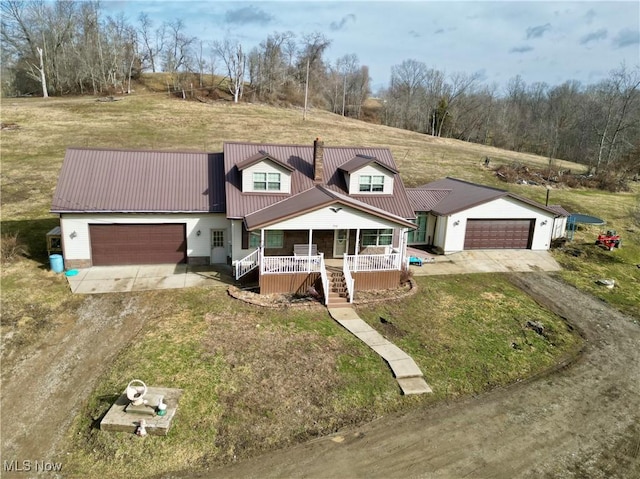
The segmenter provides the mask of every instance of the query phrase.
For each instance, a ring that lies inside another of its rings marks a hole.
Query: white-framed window
[[[283,248],[284,244],[284,231],[280,230],[269,230],[265,232],[265,248]]]
[[[359,180],[359,192],[383,192],[384,188],[384,175],[360,175]]]
[[[260,231],[252,231],[250,232],[249,233],[249,248],[254,249],[254,248],[258,248],[260,245],[260,240],[261,236],[260,235]]]
[[[283,248],[284,244],[284,231],[280,230],[266,230],[265,233],[265,248]],[[261,235],[260,231],[251,231],[249,234],[249,248],[256,248],[260,246],[260,241]]]
[[[275,173],[253,172],[253,191],[281,191],[281,173]]]
[[[389,228],[390,229],[382,229],[362,230],[362,243],[363,247],[370,246],[387,246],[393,244],[393,229]]]

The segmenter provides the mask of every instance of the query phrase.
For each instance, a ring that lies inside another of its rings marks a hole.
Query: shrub
[[[400,284],[404,284],[410,280],[413,276],[414,274],[412,270],[405,264],[402,267],[401,271],[400,280]]]
[[[0,246],[1,261],[4,263],[12,263],[20,257],[26,256],[29,254],[27,246],[19,240],[17,233],[11,233],[2,235]]]

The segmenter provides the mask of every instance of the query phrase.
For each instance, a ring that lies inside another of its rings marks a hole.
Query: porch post
[[[400,269],[400,266],[405,255],[404,253],[406,247],[405,240],[405,234],[407,230],[406,228],[402,228],[401,227],[399,236],[398,253],[398,257],[396,265],[396,268]]]
[[[312,245],[312,233],[313,231],[310,227],[309,231],[308,248],[307,268],[309,274],[311,271],[311,265]]]
[[[260,253],[259,251],[260,259],[260,274],[264,273],[264,250],[265,230],[261,228],[260,232],[261,236],[260,237]]]
[[[355,255],[354,256],[354,272],[357,272],[358,258],[359,251],[360,247],[359,245],[360,241],[360,230],[358,227],[356,230],[356,242],[354,250]]]

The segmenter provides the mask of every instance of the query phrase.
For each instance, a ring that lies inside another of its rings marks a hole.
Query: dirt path
[[[354,477],[513,478],[640,478],[640,327],[637,318],[626,317],[601,302],[545,274],[530,273],[514,276],[512,281],[546,307],[567,319],[581,330],[588,341],[582,358],[570,366],[547,376],[453,404],[387,417],[359,428],[236,464],[227,468],[208,471],[198,477]]]
[[[22,358],[11,364],[3,363],[1,396],[2,452],[2,461],[32,461],[59,462],[59,458],[54,461],[56,449],[82,404],[93,390],[96,381],[121,349],[134,337],[143,325],[145,314],[139,310],[139,297],[132,295],[99,295],[86,297],[76,316],[57,326],[46,339],[45,344],[22,354]],[[7,471],[3,470],[0,474],[4,478]]]

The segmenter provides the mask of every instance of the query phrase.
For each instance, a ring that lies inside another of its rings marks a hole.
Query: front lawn
[[[403,397],[386,363],[329,317],[322,307],[310,310],[258,308],[232,299],[222,290],[197,288],[163,292],[163,305],[131,347],[124,351],[103,379],[69,432],[65,470],[88,477],[131,475],[142,469],[152,474],[192,467],[220,464],[316,437],[393,412],[483,391],[539,372],[578,348],[580,339],[569,331],[564,321],[541,309],[499,275],[472,275],[441,278],[418,278],[419,293],[400,301],[358,308],[359,315],[415,358],[435,394]],[[124,433],[103,433],[96,428],[98,419],[106,412],[115,398],[132,378],[140,378],[150,385],[185,389],[174,424],[169,436],[140,438]],[[546,338],[525,327],[527,319],[544,323]],[[155,293],[148,293],[148,301],[154,301]]]

